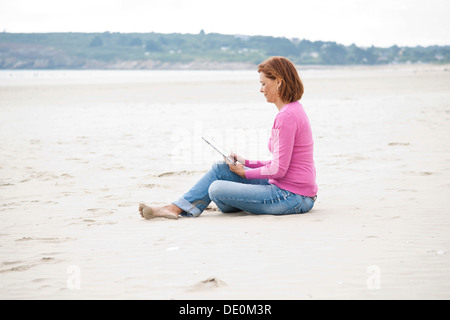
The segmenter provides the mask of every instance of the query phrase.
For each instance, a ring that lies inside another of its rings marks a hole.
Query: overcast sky
[[[400,46],[433,45],[450,45],[450,0],[291,0],[263,0],[255,1],[233,0],[215,1],[207,0],[39,0],[0,0],[0,31],[13,32],[116,32],[198,33],[202,29],[207,33],[213,32],[227,34],[264,35],[312,40],[333,41],[347,45],[354,43],[360,46],[374,46],[387,47],[396,44]]]

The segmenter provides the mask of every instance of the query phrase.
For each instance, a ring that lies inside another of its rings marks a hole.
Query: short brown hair
[[[279,92],[280,96],[282,100],[289,103],[300,100],[304,92],[304,88],[302,82],[294,65],[291,61],[283,57],[271,57],[261,63],[258,67],[258,73],[262,72],[267,78],[274,80],[276,79],[281,81]]]

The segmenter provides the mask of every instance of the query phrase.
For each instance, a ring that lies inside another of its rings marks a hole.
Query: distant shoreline
[[[26,68],[22,69],[0,68],[0,71],[87,71],[172,71],[253,71],[257,68],[257,64],[234,63],[214,62],[190,63],[183,64],[179,63],[171,64],[163,64],[158,67],[148,68],[143,67],[150,65],[139,61],[128,61],[104,67],[80,68]],[[446,63],[403,63],[401,64],[360,65],[306,65],[296,64],[296,68],[303,70],[345,70],[380,69],[404,69],[417,68],[444,69],[444,71],[450,71],[450,64]]]
[[[393,46],[388,48],[372,47],[365,48],[354,45],[346,46],[335,42],[311,41],[304,39],[293,39],[265,36],[226,35],[213,33],[205,34],[109,33],[11,33],[2,32],[0,36],[0,69],[86,69],[173,70],[237,70],[252,69],[270,56],[285,56],[298,65],[313,66],[382,65],[420,63],[436,63],[441,64],[450,63],[450,46],[408,47]]]

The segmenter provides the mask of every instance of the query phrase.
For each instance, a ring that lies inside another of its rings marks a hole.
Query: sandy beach
[[[324,68],[311,69],[298,67],[306,89],[302,102],[312,125],[319,192],[315,207],[307,214],[284,216],[257,216],[244,213],[222,214],[213,203],[199,218],[162,219],[144,220],[138,214],[138,203],[161,205],[175,200],[190,188],[220,157],[200,140],[202,135],[212,136],[225,147],[249,158],[268,159],[267,141],[276,111],[259,92],[259,74],[252,71],[0,71],[0,299],[450,299],[450,293],[450,112],[450,65],[407,65],[401,66]]]

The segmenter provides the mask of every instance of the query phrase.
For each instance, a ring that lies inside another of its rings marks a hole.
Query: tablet
[[[211,139],[206,137],[202,137],[203,140],[218,152],[230,162],[230,163],[235,164],[236,164],[233,158],[233,161],[227,154],[224,150],[224,149],[219,146]]]

